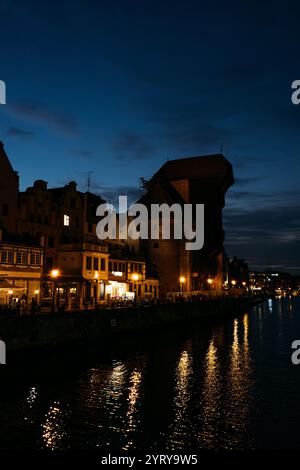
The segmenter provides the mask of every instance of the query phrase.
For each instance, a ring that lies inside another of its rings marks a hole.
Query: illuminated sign
[[[112,271],[112,274],[115,276],[119,277],[123,276],[123,273],[118,271]]]

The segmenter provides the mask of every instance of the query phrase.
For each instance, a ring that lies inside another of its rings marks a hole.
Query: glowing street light
[[[232,280],[231,282],[232,286],[235,286],[236,284],[236,280]]]
[[[50,275],[53,279],[56,279],[59,275],[59,270],[57,269],[52,269]]]
[[[214,281],[210,278],[208,278],[207,281],[210,286],[213,282]]]
[[[53,287],[52,306],[52,308],[51,309],[53,313],[55,309],[55,292],[57,288],[57,280],[60,274],[60,271],[57,269],[52,269],[50,273],[50,275],[54,282],[52,283],[54,284]],[[57,304],[59,300],[59,299],[58,295],[57,298]]]
[[[179,280],[180,284],[181,295],[183,295],[183,286],[185,283],[186,282],[186,278],[184,276],[180,276]]]
[[[131,277],[133,281],[138,281],[139,279],[139,274],[137,273],[133,273]]]

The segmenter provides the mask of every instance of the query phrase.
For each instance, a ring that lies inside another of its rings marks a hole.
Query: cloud
[[[115,205],[118,205],[118,199],[119,195],[126,196],[128,197],[128,205],[132,204],[138,201],[138,199],[142,196],[142,192],[139,188],[132,186],[119,186],[117,187],[113,187],[104,189],[102,192],[104,199]]]
[[[258,175],[260,176],[242,177],[235,177],[235,186],[237,185],[242,186],[250,184],[258,181],[264,178],[262,175]]]
[[[153,144],[145,137],[134,132],[126,131],[122,131],[118,136],[112,143],[112,148],[115,156],[114,157],[115,159],[120,161],[141,160],[149,158],[153,154],[154,148]]]
[[[225,244],[230,254],[248,258],[252,260],[253,265],[264,264],[272,264],[276,258],[276,262],[281,264],[284,270],[289,270],[288,267],[300,265],[300,211],[297,196],[299,197],[299,192],[291,191],[287,195],[295,198],[295,203],[293,206],[281,204],[282,205],[262,205],[254,204],[248,207],[234,208],[227,208],[224,212],[224,226],[226,231]],[[293,272],[298,271],[295,268]]]
[[[18,128],[12,127],[7,130],[7,135],[11,137],[17,137],[25,139],[32,138],[35,134],[34,132],[30,131],[26,131]]]
[[[118,207],[118,196],[128,196],[128,204],[131,204],[135,202],[142,196],[143,192],[139,187],[135,186],[108,186],[104,184],[92,180],[91,189],[92,191],[96,191],[98,193],[108,202]]]
[[[18,102],[13,104],[7,105],[6,109],[7,109],[10,114],[19,119],[22,119],[26,121],[44,125],[49,126],[57,130],[62,133],[66,134],[71,135],[77,134],[77,124],[74,118],[61,113],[56,111],[51,110],[45,105],[40,103],[26,102]]]
[[[96,153],[97,152],[95,152],[91,150],[74,150],[72,153],[76,155],[85,159],[90,159],[94,157]]]

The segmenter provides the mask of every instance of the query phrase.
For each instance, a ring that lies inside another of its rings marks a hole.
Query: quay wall
[[[242,313],[259,301],[233,298],[196,302],[186,302],[174,304],[160,304],[147,307],[108,309],[96,311],[88,311],[61,313],[43,314],[32,316],[11,317],[7,316],[0,318],[0,338],[6,343],[7,353],[33,349],[40,347],[53,347],[73,342],[95,340],[120,334],[124,335],[129,332],[136,332],[178,322],[189,322],[197,319]]]

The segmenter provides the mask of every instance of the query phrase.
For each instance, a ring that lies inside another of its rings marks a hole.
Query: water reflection
[[[157,342],[151,338],[132,352],[112,352],[104,360],[101,351],[81,364],[79,370],[63,378],[55,376],[55,365],[50,380],[33,376],[29,382],[35,385],[28,388],[28,381],[24,382],[19,399],[11,398],[8,385],[3,384],[7,391],[0,396],[0,440],[11,447],[19,447],[55,449],[99,449],[106,452],[143,450],[147,449],[156,452],[208,449],[244,449],[275,445],[288,447],[290,442],[298,444],[300,414],[298,405],[299,375],[294,367],[290,367],[290,349],[291,339],[300,328],[299,300],[277,299],[272,302],[272,314],[268,314],[271,304],[267,302],[245,314],[234,318],[227,318],[205,326],[201,323],[192,330],[170,332]],[[10,388],[16,395],[15,388]]]
[[[128,408],[126,414],[126,424],[125,437],[127,441],[122,450],[127,450],[134,447],[134,441],[131,435],[137,430],[140,420],[138,414],[138,406],[141,392],[140,391],[142,379],[142,374],[139,370],[134,370],[131,375],[130,380],[129,394],[127,399],[128,403]]]
[[[233,321],[233,339],[229,356],[229,365],[227,375],[226,401],[224,405],[224,419],[231,438],[224,441],[224,447],[230,449],[252,447],[253,443],[253,439],[250,433],[250,415],[254,403],[253,386],[254,386],[252,377],[253,373],[248,340],[248,325],[249,317],[246,313],[243,317],[243,321],[241,326],[237,318]],[[241,334],[239,338],[239,327],[244,325]]]
[[[62,448],[66,448],[64,441],[67,436],[66,426],[65,419],[67,414],[62,408],[59,402],[54,402],[50,407],[45,416],[44,422],[42,424],[42,431],[43,447],[52,450],[56,450]]]
[[[268,308],[270,313],[274,312],[273,311],[273,301],[270,297],[270,299],[268,299]]]
[[[220,367],[218,359],[218,353],[214,338],[212,338],[209,344],[204,363],[204,378],[202,398],[203,407],[199,422],[200,428],[198,432],[198,442],[200,447],[204,447],[208,449],[214,448],[216,444],[216,428],[217,424],[221,418],[222,410],[220,399],[220,394],[222,391],[222,387],[220,377]]]
[[[192,360],[192,356],[189,350],[183,350],[181,354],[176,368],[175,375],[176,378],[174,390],[173,417],[168,438],[168,447],[171,450],[182,449],[187,442],[188,436],[191,431],[192,426],[187,412],[190,399],[191,399],[190,384],[193,375]],[[192,347],[189,343],[189,349]]]
[[[134,364],[124,363],[123,361],[113,360],[111,366],[101,366],[97,368],[90,369],[88,380],[86,376],[82,376],[82,386],[79,393],[78,402],[80,407],[82,402],[86,403],[87,432],[90,436],[91,431],[97,430],[96,435],[94,432],[94,438],[89,443],[91,447],[106,448],[111,447],[126,450],[136,447],[135,437],[140,421],[139,412],[142,392],[141,389],[145,362],[143,358],[137,358]]]
[[[30,409],[32,409],[36,401],[37,397],[37,388],[33,386],[31,387],[30,387],[28,395],[26,399],[28,405]]]

